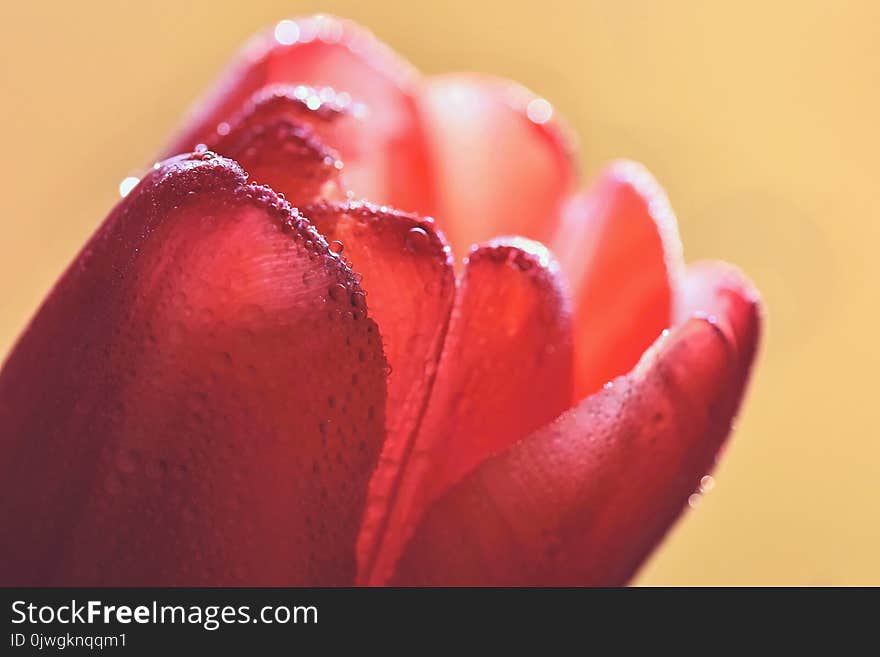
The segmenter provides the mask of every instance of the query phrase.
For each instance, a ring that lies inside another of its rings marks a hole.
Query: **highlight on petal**
[[[353,300],[363,294],[355,277],[315,230],[270,189],[246,183],[246,175],[235,163],[208,152],[162,162],[122,200],[65,274],[26,330],[0,373],[0,498],[4,540],[0,542],[0,580],[9,585],[299,585],[353,583],[355,574],[355,543],[370,477],[384,436],[385,364],[377,326]]]
[[[510,81],[469,74],[457,74],[427,78],[422,86],[420,106],[431,150],[437,198],[434,214],[459,258],[474,245],[501,234],[516,234],[546,243],[551,236],[564,201],[572,191],[576,180],[576,167],[565,129],[553,116],[553,110],[549,103]]]
[[[392,585],[618,585],[625,584],[682,511],[703,476],[711,469],[731,427],[753,357],[759,331],[760,311],[755,293],[742,281],[739,286],[729,285],[709,297],[712,307],[703,309],[718,319],[691,318],[658,340],[630,372],[503,453],[483,463],[429,509],[399,563]]]
[[[284,21],[254,37],[215,84],[193,108],[166,153],[170,154],[193,149],[197,143],[208,143],[219,127],[232,121],[253,99],[255,94],[272,94],[278,85],[292,85],[308,108],[317,111],[326,104],[345,109],[341,120],[332,122],[332,137],[319,133],[325,144],[339,152],[346,166],[346,181],[356,196],[423,213],[433,203],[427,148],[414,97],[416,71],[362,27],[333,17],[321,15]]]
[[[360,583],[379,584],[387,581],[402,548],[426,506],[490,455],[495,454],[557,416],[571,404],[572,352],[570,313],[567,297],[548,251],[542,245],[520,238],[503,238],[475,249],[466,260],[431,399],[415,444],[392,494],[386,516],[372,541],[373,549],[359,567]]]
[[[455,290],[455,279],[450,251],[431,221],[383,207],[358,202],[342,204],[320,204],[303,209],[314,225],[362,277],[362,284],[367,293],[371,316],[378,323],[389,368],[386,418],[387,435],[378,466],[372,478],[359,549],[359,561],[364,560],[379,529],[401,470],[409,455],[429,397],[449,321]]]
[[[579,400],[597,390],[606,382],[630,370],[662,331],[671,325],[675,292],[681,278],[682,256],[676,221],[664,192],[653,178],[640,164],[620,160],[608,167],[586,193],[574,197],[566,206],[561,224],[552,242],[552,247],[571,285],[575,306],[575,398]]]
[[[196,143],[203,143],[211,147],[222,137],[226,136],[233,128],[250,128],[283,119],[295,124],[304,124],[311,128],[324,143],[329,142],[335,125],[346,118],[353,111],[351,98],[344,94],[337,94],[330,88],[317,89],[306,85],[272,84],[261,88],[246,100],[243,106],[229,119],[209,128],[205,132],[194,139]]]

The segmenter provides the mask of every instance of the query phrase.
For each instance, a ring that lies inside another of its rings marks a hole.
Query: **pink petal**
[[[553,110],[548,103],[513,83],[484,76],[457,74],[426,79],[419,99],[430,145],[437,192],[436,218],[458,256],[468,253],[470,246],[502,234],[515,234],[545,242],[552,234],[563,202],[573,189],[576,173],[571,149],[558,123],[551,119]]]
[[[372,564],[368,559],[358,578],[364,583],[378,584],[386,581],[423,508],[490,455],[502,450],[559,414],[571,400],[571,330],[569,305],[548,252],[540,245],[514,237],[477,248],[467,259],[428,410],[396,492],[382,532],[382,545]]]
[[[299,205],[323,199],[341,199],[344,195],[338,175],[343,164],[315,136],[313,131],[306,125],[293,122],[285,118],[277,118],[270,121],[244,121],[218,139],[212,147],[219,153],[235,160],[248,171],[253,181],[271,186],[294,204]]]
[[[336,241],[353,269],[363,275],[362,284],[367,291],[371,317],[378,322],[391,372],[388,379],[387,436],[378,467],[372,479],[364,523],[359,543],[359,560],[363,563],[377,548],[376,542],[402,468],[408,457],[427,403],[447,329],[455,290],[455,281],[449,249],[431,221],[387,209],[360,203],[339,205],[323,204],[303,209],[317,228],[332,243]]]
[[[552,243],[552,248],[571,284],[575,302],[575,398],[580,399],[598,389],[606,382],[630,370],[660,333],[671,324],[674,291],[681,271],[681,246],[674,216],[663,191],[646,170],[638,164],[622,161],[607,168],[588,191],[573,198],[566,207],[561,225]]]
[[[255,93],[271,90],[276,84],[309,85],[314,92],[304,100],[316,109],[325,103],[350,107],[356,122],[342,121],[336,139],[324,142],[339,152],[346,166],[346,181],[356,196],[410,210],[423,211],[431,205],[432,194],[425,140],[412,90],[416,75],[413,69],[368,32],[353,23],[326,16],[315,16],[287,21],[254,37],[215,84],[193,108],[166,153],[188,151],[198,143],[206,143],[220,124],[229,122],[245,107]]]
[[[679,515],[702,478],[713,467],[738,407],[759,336],[760,315],[756,292],[742,279],[706,294],[701,310],[718,318],[716,324],[698,317],[687,321],[656,342],[634,370],[498,456],[485,462],[430,508],[401,559],[393,585],[621,585],[628,580]]]

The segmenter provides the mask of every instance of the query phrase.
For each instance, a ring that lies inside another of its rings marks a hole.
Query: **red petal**
[[[553,249],[572,286],[575,303],[575,398],[580,399],[596,391],[606,382],[630,370],[660,333],[671,324],[673,299],[681,267],[681,247],[674,215],[661,188],[644,168],[632,162],[616,162],[603,173],[588,192],[572,199],[563,215],[563,221],[553,242]]]
[[[553,263],[544,247],[520,238],[484,245],[472,253],[466,263],[432,395],[420,432],[397,488],[384,529],[384,542],[373,566],[364,570],[362,582],[376,584],[386,581],[400,552],[425,506],[490,455],[500,451],[568,408],[571,397],[571,335],[570,312]]]
[[[0,582],[32,585],[290,585],[351,583],[355,574],[355,544],[370,474],[378,457],[384,425],[385,363],[376,326],[351,299],[361,293],[352,272],[329,251],[321,236],[267,188],[247,184],[243,171],[230,161],[206,153],[194,158],[178,157],[159,166],[120,203],[48,297],[0,373],[0,498],[4,540],[0,542]]]
[[[279,83],[308,85],[318,88],[318,95],[307,100],[317,108],[324,97],[336,103],[341,97],[350,98],[359,120],[344,123],[336,139],[324,142],[339,152],[346,165],[346,180],[356,195],[411,210],[423,211],[430,205],[432,196],[425,141],[412,90],[415,76],[413,69],[366,31],[351,23],[324,15],[281,22],[273,32],[267,31],[254,37],[214,86],[193,108],[167,153],[191,150],[196,143],[207,142],[219,124],[230,121],[257,91]]]
[[[378,322],[391,372],[388,381],[388,401],[386,413],[388,433],[379,464],[372,480],[359,547],[359,560],[363,561],[377,549],[375,542],[401,469],[409,454],[433,383],[454,297],[455,281],[449,249],[430,221],[391,210],[359,203],[342,206],[325,204],[304,209],[306,213],[321,233],[329,240],[338,240],[344,247],[343,253],[350,259],[352,268],[362,274],[372,317]]]
[[[273,84],[262,88],[253,94],[235,117],[226,122],[219,124],[212,133],[205,135],[205,143],[210,144],[234,126],[244,124],[252,126],[282,118],[295,123],[305,123],[316,132],[322,140],[333,134],[333,128],[340,122],[350,118],[352,111],[350,100],[340,100],[332,90],[327,88],[320,90],[305,85]]]
[[[633,371],[500,455],[484,463],[430,508],[401,560],[393,584],[540,585],[619,585],[626,582],[675,520],[705,473],[712,468],[735,414],[754,351],[741,347],[758,342],[759,313],[755,293],[741,282],[738,291],[731,286],[717,295],[735,302],[715,303],[719,326],[703,319],[690,319],[654,345]],[[730,335],[718,326],[732,327]]]
[[[213,148],[219,153],[235,160],[248,171],[252,180],[269,185],[297,205],[313,202],[320,199],[342,199],[343,194],[339,180],[339,174],[342,164],[315,136],[312,130],[303,124],[298,125],[284,118],[278,118],[268,122],[244,122],[219,139]]]
[[[576,178],[571,149],[562,134],[563,129],[551,120],[552,109],[548,103],[513,83],[484,76],[458,74],[431,78],[425,81],[420,104],[432,152],[437,197],[436,218],[458,256],[467,253],[471,245],[501,234],[515,234],[545,242],[552,234],[561,205],[572,189]]]

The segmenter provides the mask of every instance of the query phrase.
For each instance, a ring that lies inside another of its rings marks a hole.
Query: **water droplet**
[[[300,29],[298,24],[294,20],[286,19],[279,22],[275,27],[274,32],[274,36],[277,42],[283,45],[291,45],[297,42],[300,36]]]
[[[408,232],[405,239],[406,246],[410,251],[417,252],[422,249],[427,245],[429,240],[427,232],[422,227],[413,227]]]
[[[121,181],[119,185],[119,191],[120,197],[126,197],[134,188],[139,183],[140,179],[137,177],[132,176],[128,176]]]
[[[329,251],[335,255],[339,255],[344,251],[344,246],[342,242],[337,240],[329,242]]]
[[[695,508],[699,505],[702,500],[702,496],[698,493],[692,493],[688,498],[688,506],[691,508]]]
[[[519,270],[524,271],[528,271],[533,267],[534,263],[532,259],[525,253],[521,252],[517,252],[513,259],[513,263]]]
[[[352,306],[360,310],[366,309],[366,295],[361,291],[356,291],[352,293],[350,299]]]
[[[546,99],[540,98],[535,98],[528,103],[526,111],[529,120],[537,124],[543,124],[547,122],[552,118],[553,112],[553,107]]]
[[[713,489],[715,485],[714,477],[710,475],[706,475],[701,478],[699,488],[699,492],[703,494],[707,493]]]
[[[344,285],[337,283],[330,287],[328,292],[331,299],[335,301],[340,301],[345,295],[347,291]]]

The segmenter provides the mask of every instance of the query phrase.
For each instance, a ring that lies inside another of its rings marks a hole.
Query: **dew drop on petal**
[[[292,20],[286,19],[281,21],[275,26],[274,35],[277,42],[283,45],[291,45],[297,42],[300,36],[300,29],[298,24]]]
[[[532,259],[526,254],[520,251],[513,259],[513,263],[519,270],[524,271],[529,271],[533,267],[534,263]]]
[[[547,122],[552,118],[553,112],[553,107],[546,99],[540,98],[535,98],[528,103],[526,110],[527,117],[533,122],[537,124],[543,124]]]
[[[126,197],[139,182],[139,177],[129,176],[122,180],[119,184],[119,191],[120,197]]]
[[[701,478],[699,488],[699,492],[703,494],[707,493],[713,489],[715,485],[714,477],[710,475],[706,475]]]
[[[361,291],[352,292],[350,299],[351,301],[351,305],[356,308],[362,310],[366,308],[366,299],[365,294]]]
[[[331,299],[335,301],[340,301],[346,293],[347,291],[344,285],[337,283],[329,288],[328,293]]]
[[[407,248],[413,252],[417,252],[428,244],[428,234],[422,227],[413,227],[408,232],[406,236],[405,241]]]

